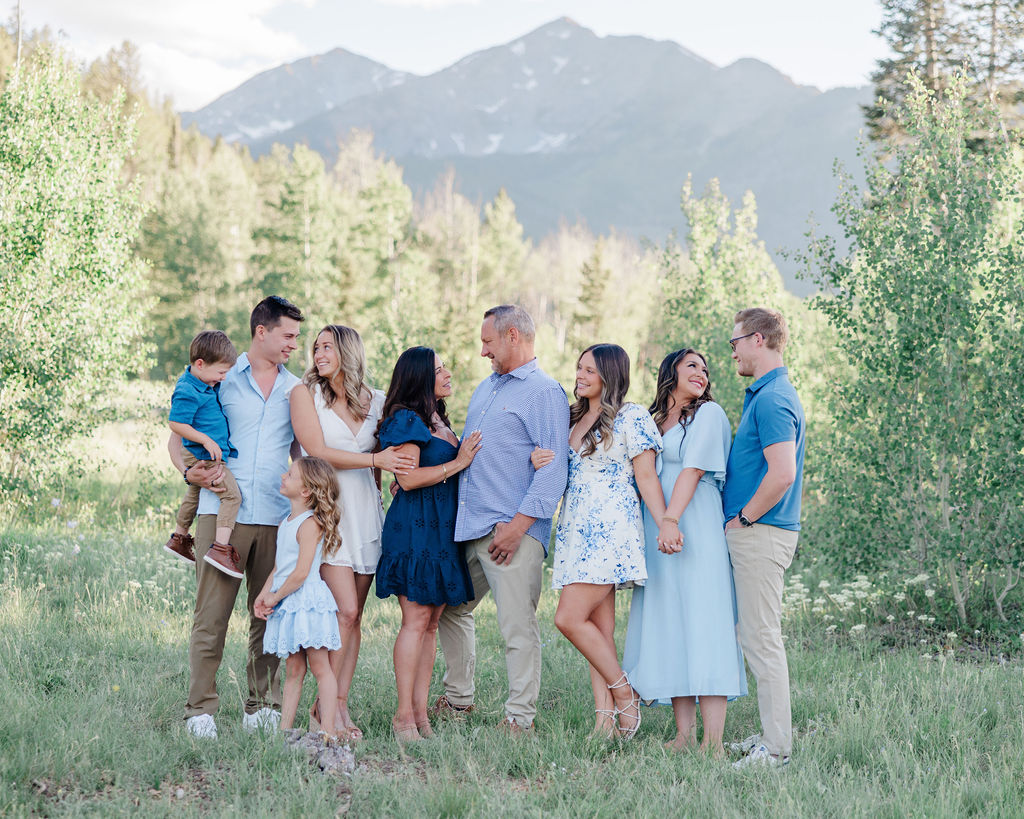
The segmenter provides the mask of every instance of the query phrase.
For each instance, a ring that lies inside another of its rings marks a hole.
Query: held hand
[[[224,466],[222,461],[200,461],[188,469],[187,476],[190,483],[209,489],[218,494],[225,491],[222,481],[224,473]]]
[[[397,480],[391,482],[389,489],[390,493],[393,499],[401,488]]]
[[[674,554],[682,552],[683,536],[678,527],[678,524],[673,521],[667,520],[663,520],[659,528],[657,539],[659,551],[666,554]]]
[[[495,534],[491,545],[488,550],[492,560],[500,565],[510,563],[522,540],[522,534],[508,523],[498,523],[495,527]]]
[[[468,467],[481,447],[482,433],[478,430],[465,437],[461,443],[455,460],[461,468]]]
[[[397,474],[406,474],[415,467],[415,459],[410,455],[397,452],[396,448],[393,446],[373,454],[373,462],[375,467]]]
[[[555,454],[553,450],[546,449],[536,446],[531,454],[531,462],[536,471],[552,462]]]
[[[269,595],[261,593],[258,597],[254,604],[254,614],[257,618],[266,620],[273,610],[273,605],[269,603]]]
[[[205,443],[205,447],[208,453],[211,455],[212,461],[217,462],[222,462],[222,451],[218,444],[212,440],[210,440]]]

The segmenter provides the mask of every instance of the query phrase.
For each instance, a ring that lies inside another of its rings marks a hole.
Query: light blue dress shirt
[[[279,493],[281,475],[289,469],[290,449],[294,436],[290,416],[290,391],[302,382],[280,364],[270,396],[265,398],[253,376],[247,354],[243,352],[222,383],[219,390],[220,402],[230,425],[232,442],[239,455],[227,458],[226,465],[236,479],[242,496],[242,502],[237,518],[237,523],[275,526],[290,513],[290,502]],[[216,514],[220,504],[216,493],[203,489],[200,494],[198,514]]]
[[[498,522],[509,522],[518,512],[535,519],[527,533],[541,543],[546,553],[551,531],[551,520],[567,484],[568,460],[556,455],[568,449],[569,415],[567,398],[560,384],[542,371],[534,359],[504,375],[494,373],[477,387],[470,401],[464,435],[479,430],[482,434],[482,446],[471,464],[459,477],[459,502],[455,534],[456,541],[467,541],[486,535]],[[529,457],[536,445],[556,452],[554,461],[539,470],[534,469]]]

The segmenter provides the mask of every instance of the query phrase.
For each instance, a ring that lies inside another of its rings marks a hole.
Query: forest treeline
[[[804,549],[846,571],[931,572],[942,585],[950,615],[964,623],[1009,623],[1021,607],[1020,581],[1024,549],[1024,418],[1015,391],[1024,363],[1024,220],[1020,206],[1024,166],[1005,97],[979,94],[977,77],[950,69],[938,88],[913,73],[885,108],[890,135],[864,146],[864,188],[839,170],[835,211],[845,234],[840,241],[810,232],[806,248],[791,249],[821,293],[808,301],[789,295],[758,234],[755,198],[731,204],[714,183],[697,192],[680,168],[682,238],[650,246],[616,233],[596,236],[583,225],[563,225],[538,241],[527,239],[505,192],[482,204],[464,198],[450,173],[424,196],[415,198],[396,163],[375,152],[371,134],[351,132],[328,161],[300,144],[254,160],[245,149],[184,129],[168,101],[156,102],[141,83],[137,54],[129,43],[85,67],[52,50],[46,30],[27,37],[17,69],[11,28],[0,30],[0,455],[0,506],[32,502],[49,482],[67,475],[68,442],[118,411],[123,384],[138,378],[167,382],[184,367],[188,341],[202,327],[223,328],[244,350],[251,306],[266,294],[281,293],[307,313],[307,339],[328,321],[350,324],[365,337],[374,385],[384,387],[399,351],[413,344],[433,345],[452,367],[458,387],[454,416],[459,419],[474,384],[489,370],[478,354],[482,310],[504,300],[523,303],[538,321],[538,354],[546,370],[570,386],[579,350],[595,341],[619,342],[634,358],[633,401],[649,403],[653,372],[665,352],[687,345],[707,354],[716,397],[735,425],[742,407],[744,382],[734,373],[727,344],[736,310],[755,304],[777,307],[789,318],[793,339],[786,357],[809,417]]]

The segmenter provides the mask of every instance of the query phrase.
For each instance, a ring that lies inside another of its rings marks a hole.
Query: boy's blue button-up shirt
[[[518,512],[536,519],[527,532],[541,543],[546,553],[551,531],[551,520],[566,487],[569,460],[558,455],[567,451],[569,419],[568,402],[560,384],[542,371],[535,359],[506,374],[494,373],[477,387],[470,401],[464,435],[480,429],[483,445],[470,465],[459,477],[459,503],[455,535],[456,541],[467,541],[486,535],[498,522],[509,522]],[[557,453],[553,462],[539,470],[534,469],[529,457],[536,445]]]
[[[239,486],[243,501],[237,518],[238,523],[260,525],[277,525],[290,513],[290,504],[279,492],[281,476],[289,467],[291,445],[294,438],[290,416],[290,392],[301,381],[281,364],[269,398],[265,398],[253,376],[247,354],[242,354],[220,385],[220,401],[228,420],[237,454],[226,461]],[[200,494],[198,514],[216,514],[219,506],[217,494],[205,489]]]
[[[767,446],[793,440],[796,445],[796,478],[780,501],[755,522],[790,530],[799,530],[806,423],[801,403],[789,379],[787,367],[780,367],[770,371],[747,387],[742,415],[728,459],[726,483],[723,494],[723,504],[726,522],[735,517],[752,498],[767,472],[767,463],[762,452]]]
[[[230,425],[219,400],[219,384],[207,384],[191,373],[191,367],[187,367],[177,382],[172,395],[169,416],[171,422],[186,424],[207,435],[220,447],[225,459],[237,454],[230,441]],[[212,456],[203,445],[183,438],[184,446],[199,460],[212,460]]]

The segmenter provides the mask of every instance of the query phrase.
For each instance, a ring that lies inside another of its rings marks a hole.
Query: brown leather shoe
[[[229,544],[214,543],[204,556],[204,561],[208,563],[220,571],[232,577],[241,579],[243,574],[239,566],[240,558],[234,547]]]
[[[498,729],[503,731],[515,738],[529,737],[534,735],[533,723],[529,727],[524,727],[510,717],[506,716],[497,726]]]
[[[464,706],[455,705],[449,701],[446,695],[442,695],[437,698],[434,704],[429,710],[429,714],[439,719],[453,719],[460,720],[473,711],[474,707],[472,704]]]
[[[173,555],[183,561],[194,565],[196,561],[194,550],[194,541],[191,535],[187,533],[183,535],[177,533],[173,533],[163,548],[167,552]]]

